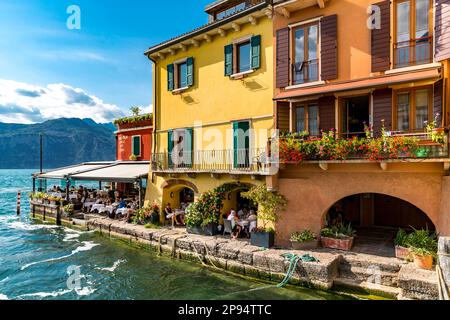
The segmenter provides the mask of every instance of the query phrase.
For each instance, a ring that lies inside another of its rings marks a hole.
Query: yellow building
[[[191,202],[199,195],[216,187],[232,182],[248,186],[263,183],[268,172],[267,159],[268,141],[274,127],[273,108],[273,41],[272,10],[266,1],[227,1],[216,1],[205,8],[209,18],[209,23],[190,32],[152,47],[145,53],[153,63],[154,142],[152,167],[146,197],[148,203],[155,201],[165,207],[169,202],[173,208],[179,208],[182,204]],[[238,209],[240,199],[239,192],[229,193],[224,210]]]

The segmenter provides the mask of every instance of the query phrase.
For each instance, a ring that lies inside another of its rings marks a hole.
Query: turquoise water
[[[80,232],[50,225],[33,224],[28,217],[29,202],[26,195],[31,189],[31,170],[0,170],[0,299],[68,299],[72,300],[139,299],[268,299],[296,299],[300,300],[315,299],[345,299],[341,296],[314,290],[298,288],[281,289],[267,288],[267,284],[217,272],[213,272],[198,265],[157,257],[150,252],[132,248],[120,242],[111,241],[90,232]],[[22,217],[16,217],[16,196],[19,188],[23,193]]]

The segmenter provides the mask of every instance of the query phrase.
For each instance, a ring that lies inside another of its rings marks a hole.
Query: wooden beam
[[[176,54],[176,50],[172,48],[171,49],[170,47],[169,52],[172,56]]]
[[[253,25],[257,25],[258,21],[258,19],[252,16],[249,16],[248,20],[250,24],[251,23]]]
[[[231,27],[232,25],[232,28],[236,31],[234,32],[239,32],[241,29],[240,25],[234,22],[235,23],[232,23]]]
[[[158,53],[157,55],[160,60],[161,60],[165,59],[165,55],[162,53]]]
[[[200,46],[200,42],[198,40],[194,39],[193,40],[192,38],[191,43],[194,47],[199,47]]]
[[[321,7],[321,9],[325,8],[325,1],[323,0],[317,0],[317,3],[320,9]]]
[[[267,7],[264,11],[264,14],[270,19],[274,18],[273,17],[273,11],[272,6]]]
[[[290,13],[286,8],[282,7],[278,9],[278,12],[286,18],[289,19],[290,17]]]
[[[218,29],[218,33],[221,37],[225,37],[226,35],[226,31],[220,28]]]
[[[204,40],[209,43],[212,41],[211,35],[210,37],[208,34],[205,34],[204,36]]]
[[[182,44],[180,44],[179,47],[184,53],[185,51],[186,53],[187,49],[186,45]]]

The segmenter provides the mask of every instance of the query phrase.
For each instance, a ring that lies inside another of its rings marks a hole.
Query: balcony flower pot
[[[219,234],[218,228],[218,224],[216,223],[211,223],[204,227],[200,226],[193,227],[187,226],[187,232],[191,234],[194,234],[208,236],[214,236],[218,234]]]
[[[251,245],[264,248],[270,248],[274,246],[274,233],[272,232],[252,232],[251,235]]]
[[[395,252],[396,258],[403,260],[410,260],[411,258],[411,253],[410,249],[402,246],[397,246],[399,245],[395,246]]]
[[[349,251],[352,249],[354,242],[354,237],[345,237],[338,239],[337,238],[321,237],[321,243],[324,248],[339,249],[337,250]]]
[[[301,242],[291,241],[292,248],[295,250],[311,250],[315,249],[319,247],[319,240],[310,240],[312,241]]]
[[[433,256],[429,255],[421,255],[413,254],[414,262],[415,266],[420,269],[428,270],[432,270],[433,266]]]

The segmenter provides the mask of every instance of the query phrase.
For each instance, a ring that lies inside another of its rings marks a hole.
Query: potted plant
[[[346,251],[350,251],[352,249],[354,242],[354,237],[356,236],[356,232],[352,228],[351,224],[345,225],[343,223],[339,223],[328,228],[322,229],[321,234],[321,243],[323,247],[328,248],[337,249]]]
[[[432,269],[434,260],[437,256],[438,242],[436,234],[431,232],[428,230],[414,230],[414,232],[409,235],[408,240],[408,244],[413,256],[416,267],[421,269],[430,270]]]
[[[69,204],[63,207],[63,209],[64,214],[65,214],[70,217],[71,216],[73,215],[75,210],[74,211],[74,206],[73,204]]]
[[[262,227],[255,230],[251,233],[251,245],[267,248],[273,247],[275,238],[275,231],[269,224],[274,224],[279,220],[278,211],[286,207],[287,201],[285,197],[276,192],[267,190],[267,188],[265,184],[251,188],[248,192],[241,193],[241,196],[252,201],[258,205],[258,221],[262,223]]]
[[[312,231],[308,230],[305,230],[301,232],[296,232],[292,234],[290,239],[292,246],[293,249],[298,250],[311,250],[317,248],[319,244],[319,242],[316,236]]]
[[[404,260],[409,260],[411,257],[411,252],[408,246],[409,240],[409,236],[405,230],[401,229],[399,229],[399,230],[394,241],[395,247],[395,254],[397,258]]]

